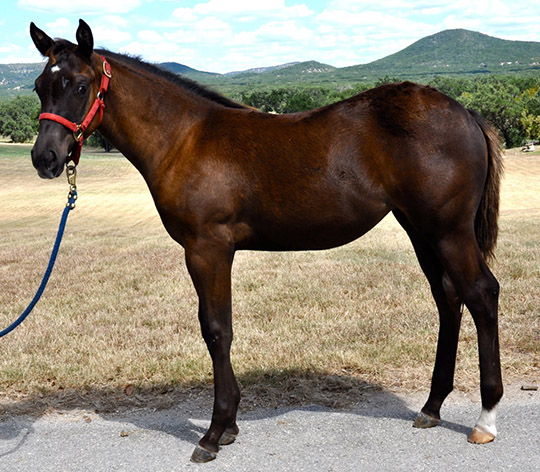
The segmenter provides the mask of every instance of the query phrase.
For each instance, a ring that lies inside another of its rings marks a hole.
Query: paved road
[[[188,462],[192,449],[208,424],[206,406],[194,403],[163,411],[134,410],[120,414],[104,415],[81,411],[48,414],[40,418],[14,417],[0,422],[0,471],[21,472],[87,472],[133,471],[139,472],[184,471],[302,471],[317,472],[340,471],[529,471],[540,470],[540,392],[515,392],[501,405],[499,417],[499,436],[493,444],[481,446],[467,444],[466,437],[479,412],[479,402],[464,397],[450,398],[443,410],[444,421],[436,429],[420,430],[410,427],[424,396],[399,396],[383,392],[369,394],[363,402],[346,410],[334,410],[317,406],[295,407],[245,412],[239,418],[241,433],[235,444],[223,448],[215,461],[202,465]]]

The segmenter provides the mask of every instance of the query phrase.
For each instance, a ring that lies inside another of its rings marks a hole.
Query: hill
[[[30,93],[33,89],[35,80],[39,75],[43,68],[43,63],[22,63],[20,64],[0,64],[0,96],[12,96],[24,93]]]
[[[349,67],[341,69],[342,72],[360,74],[367,77],[386,75],[409,78],[422,77],[443,74],[447,75],[489,73],[508,73],[540,71],[540,42],[513,41],[500,39],[476,32],[460,29],[442,31],[441,32],[424,38],[396,53],[368,64]]]
[[[185,65],[174,62],[166,62],[164,63],[160,63],[159,66],[164,69],[166,69],[176,74],[188,75],[199,74],[218,75],[220,74],[209,72],[205,72],[197,70]]]
[[[305,84],[315,84],[322,85],[326,77],[332,75],[332,73],[338,69],[330,65],[321,63],[316,61],[306,61],[286,64],[265,68],[251,69],[246,71],[223,75],[218,75],[211,77],[202,78],[203,83],[228,90],[237,88],[241,89],[247,87],[275,87],[277,83],[281,86],[293,86]]]
[[[276,66],[262,67],[253,68],[243,71],[235,71],[226,73],[225,75],[230,77],[235,76],[242,74],[261,73],[265,73],[280,69],[287,68],[294,65],[298,64],[298,62],[291,62],[289,63],[281,64]]]

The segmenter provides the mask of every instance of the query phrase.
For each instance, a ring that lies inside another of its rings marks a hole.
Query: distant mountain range
[[[230,77],[244,74],[263,74],[269,72],[286,68],[299,64],[299,62],[292,62],[288,63],[282,64],[275,66],[263,67],[253,68],[243,71],[236,71],[230,72],[223,74]]]
[[[0,97],[5,96],[11,96],[19,94],[30,93],[32,90],[34,81],[41,72],[43,68],[43,64],[39,63],[29,63],[27,64],[0,64]]]
[[[513,41],[496,38],[480,33],[462,29],[444,31],[421,39],[401,51],[370,63],[341,68],[335,67],[315,61],[295,62],[269,67],[264,67],[222,74],[200,71],[179,63],[169,62],[159,64],[161,67],[224,91],[231,92],[257,87],[273,87],[300,85],[325,86],[340,86],[365,81],[372,81],[386,76],[402,80],[406,79],[420,81],[429,79],[436,75],[470,75],[494,73],[499,74],[538,74],[540,70],[540,42]],[[43,64],[0,64],[0,96],[28,93],[32,90],[35,77],[41,72]]]

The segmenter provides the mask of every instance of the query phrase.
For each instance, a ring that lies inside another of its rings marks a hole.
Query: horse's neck
[[[105,109],[102,123],[99,129],[106,139],[128,158],[147,180],[170,158],[171,147],[177,147],[187,132],[204,111],[198,106],[199,113],[195,116],[188,111],[194,108],[193,97],[188,96],[184,97],[181,90],[148,73],[135,71],[125,65],[111,60],[112,77],[110,87],[105,97]]]

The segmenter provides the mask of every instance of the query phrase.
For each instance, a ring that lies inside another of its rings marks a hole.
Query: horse
[[[31,153],[33,164],[41,178],[57,178],[71,159],[77,160],[81,141],[97,129],[135,166],[145,179],[167,233],[184,248],[186,265],[198,297],[200,328],[212,361],[214,380],[214,402],[210,426],[195,448],[191,461],[204,462],[215,459],[220,447],[232,443],[238,435],[237,412],[241,394],[230,361],[232,330],[231,268],[237,250],[291,251],[327,249],[348,243],[365,234],[391,212],[407,233],[438,308],[440,328],[429,396],[413,425],[425,429],[439,424],[441,404],[453,389],[457,346],[463,306],[472,314],[478,337],[482,411],[468,439],[473,443],[486,443],[495,439],[497,407],[503,394],[498,335],[499,283],[488,267],[497,241],[500,183],[503,170],[501,141],[493,127],[477,114],[433,88],[408,82],[383,85],[339,102],[311,111],[280,115],[267,114],[231,100],[188,79],[169,73],[136,57],[95,49],[91,28],[81,19],[76,31],[76,44],[64,39],[54,39],[31,23],[29,32],[36,47],[48,61],[34,85],[41,102],[39,134]]]

